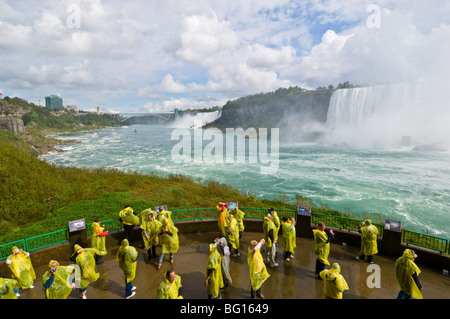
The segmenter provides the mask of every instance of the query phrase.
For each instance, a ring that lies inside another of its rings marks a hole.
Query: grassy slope
[[[116,170],[99,169],[95,170],[56,167],[38,159],[28,145],[19,138],[4,131],[0,131],[0,243],[10,242],[15,240],[66,228],[70,220],[85,218],[90,221],[95,217],[106,219],[117,218],[119,210],[126,204],[130,204],[138,212],[147,208],[165,204],[172,209],[181,209],[207,207],[214,207],[218,201],[238,201],[241,206],[252,207],[275,207],[294,209],[295,206],[275,201],[259,200],[243,194],[231,187],[214,182],[199,184],[191,178],[178,175],[165,178],[149,174],[124,173]],[[50,205],[45,201],[53,195]]]

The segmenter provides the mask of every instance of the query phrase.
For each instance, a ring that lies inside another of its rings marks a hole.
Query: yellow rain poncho
[[[76,264],[80,267],[81,271],[81,275],[80,288],[83,289],[87,287],[90,283],[95,281],[99,278],[100,274],[95,271],[95,254],[97,253],[97,249],[93,248],[84,248],[76,257]],[[78,252],[82,247],[76,243],[74,246],[74,254]]]
[[[174,225],[174,223],[172,219],[172,213],[171,211],[167,211],[161,208],[158,214],[157,219],[162,224],[164,225],[164,221],[166,220],[172,225]]]
[[[378,253],[377,246],[377,240],[378,230],[373,224],[372,226],[371,220],[367,219],[364,222],[364,226],[360,228],[361,234],[361,254],[368,256],[373,255]]]
[[[222,258],[220,254],[217,250],[216,244],[210,244],[209,251],[209,256],[207,262],[207,278],[209,275],[209,278],[207,287],[208,295],[215,297],[219,297],[219,291],[223,286],[222,268],[221,261],[222,263]]]
[[[328,237],[324,230],[322,231],[317,229],[313,229],[314,239],[314,252],[316,255],[318,260],[320,260],[323,264],[328,265],[330,265],[328,258],[330,250],[330,245],[329,241],[327,244]]]
[[[281,227],[280,220],[276,212],[277,211],[273,211],[273,221],[275,228],[273,234],[274,232],[274,243],[277,243],[278,241],[278,236],[280,228]]]
[[[218,204],[217,207],[217,215],[219,232],[224,236],[226,237],[227,234],[226,231],[225,227],[227,223],[227,205],[223,205],[221,208]]]
[[[341,269],[338,263],[334,263],[331,269],[327,269],[320,272],[320,276],[324,282],[324,293],[326,298],[335,299],[343,299],[343,291],[348,290],[349,288],[347,283],[343,276],[340,273]]]
[[[397,282],[401,290],[408,295],[415,299],[423,299],[422,293],[415,282],[412,276],[414,274],[419,275],[421,271],[414,262],[414,255],[410,249],[406,249],[403,254],[402,257],[398,258],[395,264],[395,269]]]
[[[161,232],[159,236],[159,239],[161,247],[161,252],[165,254],[166,253],[176,253],[178,250],[179,246],[178,229],[168,221],[164,220],[163,226],[161,228]]]
[[[161,282],[157,288],[156,300],[157,299],[183,299],[183,297],[178,295],[179,289],[181,286],[181,278],[179,275],[175,275],[175,280],[171,283],[165,276],[163,281]]]
[[[263,228],[263,232],[264,236],[265,244],[267,247],[272,247],[272,245],[276,242],[275,240],[272,243],[272,241],[269,236],[270,229],[271,230],[273,230],[274,239],[276,238],[275,237],[276,228],[274,223],[273,222],[268,216],[264,217]]]
[[[260,249],[256,249],[258,250],[254,251],[251,244],[248,250],[248,254],[247,259],[249,267],[251,284],[253,291],[257,291],[262,285],[271,275],[268,273],[261,254]],[[256,247],[256,241],[255,244]]]
[[[229,211],[230,214],[234,214],[233,215],[237,221],[239,229],[239,231],[244,231],[245,229],[244,223],[244,219],[245,213],[237,208],[236,206],[233,210]]]
[[[102,226],[97,222],[93,222],[91,228],[91,248],[97,249],[97,255],[102,256],[103,256],[107,255],[106,244],[106,238],[103,234],[104,234],[104,227],[100,227]]]
[[[119,212],[119,216],[121,219],[123,224],[128,225],[138,225],[140,221],[138,216],[134,215],[134,212],[132,208],[131,207],[127,207],[125,208]]]
[[[161,222],[154,218],[152,222],[150,219],[149,221],[148,216],[151,212],[155,218],[157,213],[153,211],[149,211],[145,214],[144,214],[140,228],[149,236],[149,240],[144,234],[144,232],[142,232],[142,237],[144,242],[145,248],[145,249],[149,249],[153,246],[159,245],[159,236],[158,236],[162,226]]]
[[[226,238],[229,244],[231,244],[234,249],[238,249],[240,245],[239,234],[239,229],[237,221],[231,213],[228,217],[228,222],[226,226],[226,234],[227,234]]]
[[[27,289],[31,287],[33,283],[36,278],[35,272],[29,255],[28,256],[22,252],[18,252],[19,248],[13,245],[12,250],[12,254],[7,258],[12,262],[7,265],[11,269],[13,278],[17,280],[20,288]]]
[[[13,279],[1,278],[0,276],[0,299],[19,299],[13,290],[14,288],[18,289],[19,285],[17,280]]]
[[[127,284],[135,278],[137,262],[136,262],[138,254],[137,250],[132,246],[129,245],[129,240],[125,239],[121,241],[121,245],[117,253],[116,259],[120,267],[124,272]]]
[[[285,242],[285,251],[293,253],[295,248],[296,248],[296,229],[291,220],[289,220],[285,222],[282,222],[282,236]]]
[[[47,299],[66,299],[72,291],[72,279],[71,275],[75,272],[75,266],[60,266],[58,262],[54,260],[51,260],[48,265],[49,269],[43,275],[42,280],[43,286],[48,280],[52,274],[51,269],[53,261],[57,263],[57,269],[55,275],[54,281],[50,287],[45,289]]]

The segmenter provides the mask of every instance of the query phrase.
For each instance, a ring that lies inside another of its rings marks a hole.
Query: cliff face
[[[22,119],[18,118],[6,117],[0,117],[0,129],[5,130],[13,134],[18,135],[22,135],[25,131],[24,123],[23,123]]]
[[[306,91],[298,88],[292,88],[288,89],[280,89],[274,92],[250,96],[227,102],[227,104],[223,107],[221,117],[206,127],[216,127],[221,129],[241,127],[245,129],[250,127],[257,128],[280,128],[280,136],[291,136],[293,132],[297,132],[302,133],[302,136],[309,135],[312,139],[313,132],[317,129],[312,127],[313,123],[320,126],[326,122],[329,105],[333,90]]]

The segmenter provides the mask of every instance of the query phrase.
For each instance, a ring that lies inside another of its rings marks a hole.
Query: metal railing
[[[441,253],[449,253],[449,240],[430,235],[422,234],[406,230],[402,230],[402,242],[404,243],[422,247],[440,252]]]
[[[324,222],[328,226],[340,229],[341,230],[358,231],[361,223],[361,220],[354,219],[338,216],[323,214],[316,213],[312,212],[311,217],[312,223],[317,225],[320,222]],[[383,225],[376,223],[371,223],[377,228],[378,232],[378,237],[383,237]]]
[[[69,241],[69,231],[66,229],[45,234],[0,245],[0,260],[5,259],[11,254],[12,247],[16,246],[27,251],[31,251]],[[433,236],[413,232],[406,230],[402,230],[402,242],[409,244],[418,246],[437,251],[441,253],[449,253],[449,240]],[[322,221],[328,226],[340,229],[340,230],[357,231],[360,224],[361,220],[354,219],[338,216],[315,213],[311,213],[311,219],[312,225]],[[214,206],[213,208],[201,208],[177,210],[172,210],[172,220],[177,221],[204,220],[217,218],[217,211]],[[239,207],[245,214],[245,219],[264,219],[268,212],[266,208],[261,208]],[[121,230],[123,226],[119,218],[100,222],[105,225],[105,228],[110,231]],[[284,216],[297,218],[297,210],[279,209],[277,211],[279,218]],[[379,232],[378,236],[383,237],[383,225],[374,223]],[[92,235],[91,229],[92,222],[87,225],[87,235]]]

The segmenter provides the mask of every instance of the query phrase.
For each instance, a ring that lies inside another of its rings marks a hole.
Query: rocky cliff
[[[0,117],[0,129],[5,130],[13,134],[17,135],[21,135],[25,133],[25,129],[23,121],[19,118],[7,117]]]
[[[223,107],[221,117],[206,127],[216,127],[221,129],[241,127],[245,129],[250,127],[257,128],[280,128],[280,135],[285,139],[291,137],[305,139],[309,140],[314,139],[314,136],[320,134],[318,127],[326,123],[328,110],[333,90],[323,90],[309,91],[297,87],[286,89],[280,89],[274,92],[267,93],[249,96],[227,102]]]

